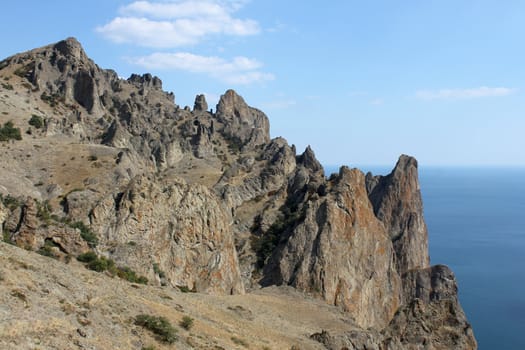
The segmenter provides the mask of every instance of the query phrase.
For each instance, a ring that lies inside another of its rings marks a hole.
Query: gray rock
[[[370,174],[367,175],[367,188],[370,200],[374,208],[374,213],[385,225],[394,245],[396,256],[396,267],[400,274],[412,269],[429,267],[427,228],[423,216],[423,206],[418,178],[417,161],[411,157],[402,155],[391,173],[386,176],[378,176],[374,177]]]
[[[194,106],[194,111],[200,112],[204,112],[208,111],[208,105],[206,101],[205,95],[201,94],[196,96]]]

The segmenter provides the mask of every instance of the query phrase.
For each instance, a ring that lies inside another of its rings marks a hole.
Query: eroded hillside
[[[209,108],[203,94],[196,97],[193,108],[177,106],[174,95],[163,91],[161,80],[148,74],[122,79],[113,71],[98,68],[75,39],[70,39],[10,57],[0,63],[0,122],[2,126],[0,182],[0,222],[4,241],[55,259],[43,258],[2,246],[3,258],[13,267],[12,256],[32,260],[23,264],[62,268],[74,287],[102,294],[106,283],[114,298],[135,298],[133,308],[109,310],[112,322],[101,316],[110,305],[101,303],[100,316],[85,326],[91,330],[81,337],[94,348],[141,348],[145,343],[130,340],[127,332],[137,333],[129,317],[145,308],[160,310],[168,318],[183,314],[173,303],[163,301],[158,295],[167,295],[182,308],[188,307],[199,324],[208,322],[206,330],[178,347],[210,348],[213,344],[231,349],[232,337],[225,329],[248,338],[259,346],[280,349],[297,344],[298,348],[361,349],[476,349],[474,336],[457,299],[457,288],[453,274],[446,266],[429,267],[427,231],[423,215],[416,160],[403,154],[389,176],[375,176],[345,167],[327,177],[309,146],[301,155],[282,138],[270,138],[268,117],[261,111],[249,106],[233,89],[223,94],[215,110]],[[50,278],[42,279],[30,269],[16,269],[27,277],[26,287],[14,286],[16,272],[10,271],[0,286],[10,291],[25,287],[23,294],[43,294],[28,287],[36,283],[51,294],[60,289]],[[237,312],[251,315],[254,330],[211,305],[212,299],[236,309],[234,304],[244,302]],[[122,330],[122,339],[104,345],[94,340],[113,326]],[[48,314],[59,313],[62,306],[51,303],[31,312],[43,324]],[[72,335],[69,331],[53,337],[43,335],[40,339],[48,348]],[[106,273],[95,275],[76,266],[79,256],[89,268]],[[16,297],[8,300],[6,315],[23,315],[13,308]],[[78,318],[70,317],[67,330],[78,329]],[[135,288],[115,277],[148,284]],[[210,320],[214,311],[226,326],[220,327]],[[279,311],[278,305],[291,304],[287,312]],[[12,342],[22,341],[13,331]],[[78,304],[81,296],[69,303]],[[179,292],[194,291],[190,296]]]

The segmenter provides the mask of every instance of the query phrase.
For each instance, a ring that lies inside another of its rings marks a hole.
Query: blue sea
[[[446,264],[452,268],[458,281],[460,302],[473,328],[480,350],[525,350],[525,168],[419,168],[419,173],[424,205],[424,213],[429,233],[429,247],[432,264]],[[391,168],[361,168],[365,171],[369,170],[376,174],[388,174]],[[327,173],[334,172],[335,167],[327,167]]]

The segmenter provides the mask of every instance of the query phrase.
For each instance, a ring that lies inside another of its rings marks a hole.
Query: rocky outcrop
[[[404,304],[396,313],[386,328],[381,331],[371,330],[365,331],[351,331],[339,334],[324,330],[318,333],[312,334],[311,338],[321,343],[329,350],[350,349],[354,350],[363,349],[381,350],[385,349],[392,350],[431,350],[460,349],[469,350],[478,348],[473,332],[457,299],[457,285],[453,273],[444,265],[429,268],[410,271],[404,277]]]
[[[393,242],[396,254],[396,266],[399,273],[403,273],[412,269],[429,267],[427,228],[423,216],[423,207],[418,179],[417,162],[414,158],[402,154],[391,174],[384,176],[373,176],[367,173],[367,190],[377,218],[383,222]]]
[[[206,101],[205,95],[201,94],[196,96],[194,104],[194,111],[204,112],[208,110],[208,105]]]
[[[455,276],[447,266],[438,265],[430,268],[415,270],[408,272],[403,276],[404,286],[405,306],[398,311],[388,326],[383,332],[383,344],[387,349],[476,349],[477,345],[470,325],[458,301],[457,294],[457,286]]]
[[[123,192],[113,194],[105,198],[92,210],[90,219],[92,227],[100,234],[100,251],[110,255],[116,262],[129,266],[152,280],[159,279],[158,270],[162,270],[167,283],[173,286],[185,286],[200,292],[227,294],[243,293],[244,289],[241,281],[233,238],[229,233],[230,215],[223,207],[218,199],[204,187],[197,185],[188,185],[180,181],[164,187],[144,177],[138,177],[133,180]]]
[[[75,38],[10,57],[0,63],[0,74],[16,91],[5,90],[6,106],[19,106],[21,93],[28,94],[24,111],[35,111],[45,119],[44,128],[0,155],[3,174],[2,193],[30,199],[19,205],[0,205],[0,222],[5,239],[17,245],[61,258],[91,250],[147,277],[154,286],[179,287],[214,294],[241,294],[264,286],[283,285],[313,297],[312,303],[326,302],[342,311],[349,328],[319,330],[308,340],[332,349],[475,349],[475,340],[459,304],[454,276],[446,267],[429,267],[428,247],[416,160],[403,155],[388,176],[375,176],[344,167],[328,179],[310,146],[301,155],[281,137],[270,140],[268,119],[264,113],[250,106],[234,90],[227,90],[212,113],[203,94],[196,97],[193,109],[176,106],[173,93],[163,92],[161,79],[145,73],[121,80],[112,70],[103,70],[90,60]],[[87,231],[98,239],[98,245],[84,241]],[[20,126],[28,127],[26,119],[14,121]],[[13,110],[0,115],[14,115]]]
[[[394,267],[394,252],[388,236],[381,222],[376,218],[366,193],[365,178],[360,171],[343,167],[329,194],[316,200],[312,199],[303,207],[297,210],[302,211],[290,232],[284,232],[289,238],[282,237],[281,241],[286,240],[273,255],[265,270],[266,275],[263,283],[289,284],[299,289],[319,295],[328,302],[340,306],[352,315],[360,326],[381,328],[387,324],[401,303],[401,281]]]
[[[270,140],[269,131],[269,121],[265,114],[259,110],[248,106],[242,97],[232,90],[228,90],[224,95],[222,95],[217,106],[216,117],[224,126],[222,133],[233,142],[239,143],[240,149],[252,149],[256,146],[267,144]]]

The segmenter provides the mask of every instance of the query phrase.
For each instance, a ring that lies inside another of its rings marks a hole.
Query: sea
[[[525,168],[481,168],[419,167],[419,175],[424,206],[424,212],[429,234],[429,250],[432,264],[447,264],[454,272],[458,282],[460,302],[473,328],[480,350],[525,350]],[[386,167],[357,167],[365,171],[370,171],[375,175],[387,175],[391,169]],[[327,173],[337,172],[337,167],[326,167]]]

